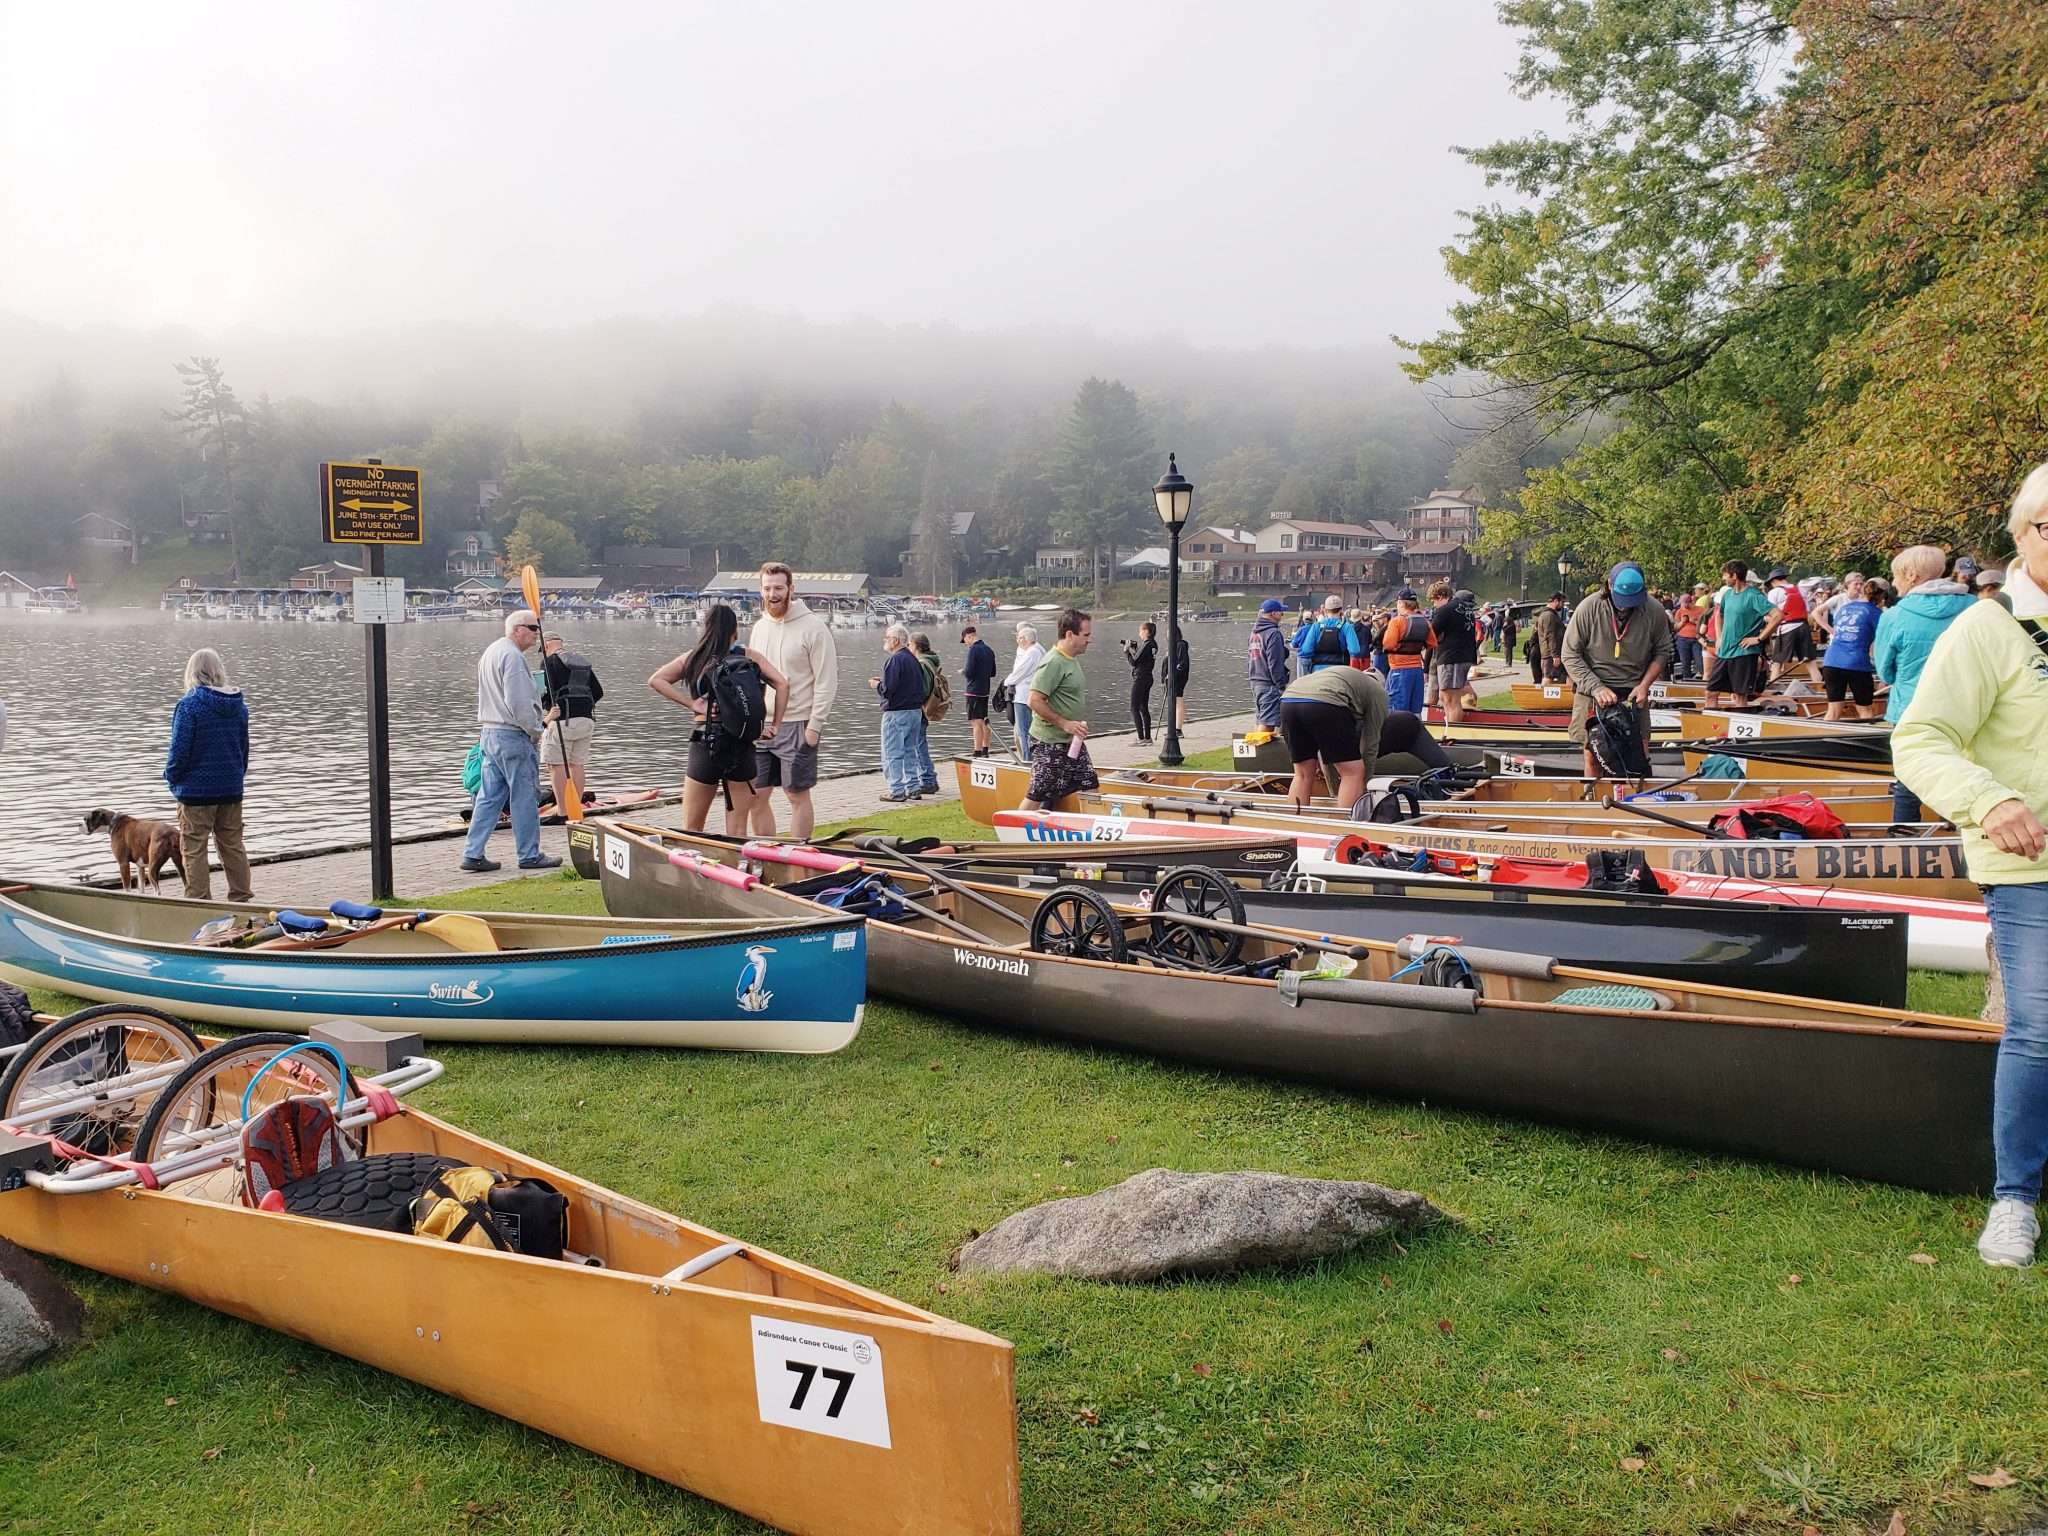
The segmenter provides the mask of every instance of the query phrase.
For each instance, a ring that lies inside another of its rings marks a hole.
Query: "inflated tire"
[[[85,1057],[96,1054],[100,1059],[86,1074],[66,1073],[68,1081],[103,1081],[129,1072],[139,1041],[109,1034],[113,1026],[128,1021],[157,1044],[162,1064],[193,1061],[202,1053],[198,1037],[188,1025],[161,1010],[130,1004],[98,1004],[73,1012],[35,1032],[0,1073],[0,1122],[30,1115],[29,1096],[35,1088],[51,1089],[50,1072],[86,1066]],[[117,1122],[143,1117],[147,1109],[130,1104],[109,1104],[104,1111],[84,1112],[34,1127],[94,1153],[125,1151],[132,1142]]]
[[[196,1087],[204,1089],[199,1112],[206,1123],[215,1123],[216,1091],[212,1078],[221,1064],[239,1054],[255,1050],[269,1050],[272,1054],[306,1042],[306,1036],[284,1032],[253,1032],[222,1042],[187,1065],[161,1092],[144,1119],[135,1140],[133,1157],[138,1161],[155,1162],[161,1154],[158,1145],[174,1107]],[[331,1064],[315,1056],[312,1060],[331,1071]]]

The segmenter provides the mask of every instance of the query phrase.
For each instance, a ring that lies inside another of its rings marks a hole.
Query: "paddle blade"
[[[501,947],[489,923],[473,914],[449,913],[428,918],[417,923],[417,931],[440,940],[459,950],[475,953],[497,952]]]
[[[565,771],[565,803],[561,808],[570,823],[579,823],[584,820],[585,814],[583,806],[581,789],[574,777]]]
[[[537,621],[541,610],[539,580],[537,568],[530,563],[521,568],[521,589],[525,606],[534,612]]]

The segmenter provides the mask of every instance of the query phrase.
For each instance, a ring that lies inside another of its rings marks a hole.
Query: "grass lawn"
[[[418,1096],[421,1106],[663,1207],[1007,1337],[1017,1344],[1025,1522],[1031,1532],[1721,1532],[1880,1529],[1897,1508],[1910,1532],[2012,1527],[2045,1500],[2048,1422],[2034,1276],[1981,1268],[1970,1249],[1980,1205],[1492,1119],[981,1033],[891,1004],[872,1004],[858,1042],[831,1058],[445,1046],[450,1075]],[[689,1495],[380,1372],[160,1294],[70,1270],[90,1302],[92,1342],[0,1387],[0,1526],[9,1532],[734,1532],[758,1527]],[[959,1277],[946,1259],[964,1237],[1039,1199],[1097,1189],[1153,1165],[1367,1178],[1426,1192],[1461,1224],[1306,1270],[1219,1282],[1133,1287]],[[598,888],[566,876],[465,893],[445,904],[596,912]],[[956,834],[954,806],[895,813],[890,830]],[[1973,980],[1920,976],[1915,999],[1972,1006]],[[2018,1485],[1986,1492],[1967,1480],[2002,1465]]]

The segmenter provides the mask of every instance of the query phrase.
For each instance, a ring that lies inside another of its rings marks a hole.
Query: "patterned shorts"
[[[1034,740],[1031,747],[1031,774],[1026,797],[1047,809],[1057,809],[1057,802],[1072,794],[1097,788],[1099,780],[1084,745],[1079,756],[1070,756],[1068,743],[1047,743]]]

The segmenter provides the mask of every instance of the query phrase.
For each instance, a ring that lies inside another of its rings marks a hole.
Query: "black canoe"
[[[919,916],[869,923],[869,992],[985,1027],[1597,1130],[1943,1192],[1981,1192],[1991,1175],[1988,1109],[1997,1035],[1972,1021],[1562,967],[1549,957],[1468,954],[1482,984],[1480,996],[1388,982],[1402,963],[1385,945],[1369,945],[1352,981],[1299,982],[1040,953],[1028,947],[1028,927],[1041,893],[977,884],[971,888],[1009,911],[1007,919],[905,872],[899,887],[975,937]],[[708,846],[691,868],[689,851],[627,836],[628,859],[599,868],[608,907],[622,916],[654,906],[671,915],[779,916],[848,877],[834,873],[778,888],[733,869]],[[1293,938],[1268,929],[1245,950],[1282,964]],[[1143,931],[1152,919],[1125,912],[1122,922]]]

